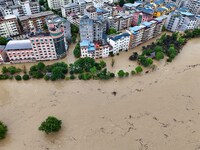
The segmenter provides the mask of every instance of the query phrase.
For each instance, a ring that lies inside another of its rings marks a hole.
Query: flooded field
[[[200,97],[199,89],[200,85],[200,39],[195,39],[188,42],[182,51],[172,63],[157,62],[157,70],[148,74],[121,79],[117,79],[106,81],[58,81],[54,82],[41,80],[18,81],[0,81],[0,120],[4,121],[8,126],[8,135],[6,139],[0,142],[0,150],[198,150],[200,147]],[[50,135],[46,135],[37,130],[40,124],[48,115],[54,115],[63,121],[63,127],[59,133]],[[137,64],[128,60],[129,55],[134,51],[141,49],[141,46],[129,52],[123,52],[118,56],[114,57],[115,61],[115,65],[113,68],[109,66],[113,58],[106,58],[109,70],[116,72],[121,69],[128,71],[132,70]],[[75,58],[63,59],[70,64]],[[26,64],[27,68],[31,64]],[[115,96],[113,92],[117,93]]]

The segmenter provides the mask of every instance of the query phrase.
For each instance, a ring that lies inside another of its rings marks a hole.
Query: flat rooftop
[[[26,20],[29,19],[37,18],[45,16],[53,15],[54,13],[51,11],[44,11],[46,12],[42,12],[30,15],[19,17],[20,21]]]

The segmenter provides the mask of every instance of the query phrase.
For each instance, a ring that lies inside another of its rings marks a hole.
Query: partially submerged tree
[[[39,128],[39,130],[45,132],[47,134],[54,132],[58,132],[61,128],[62,121],[56,118],[57,117],[50,116],[44,121],[43,121]]]

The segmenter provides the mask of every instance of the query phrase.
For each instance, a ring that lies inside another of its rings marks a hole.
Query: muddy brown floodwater
[[[200,39],[193,39],[187,43],[181,52],[172,63],[167,64],[163,61],[158,63],[158,67],[156,71],[138,76],[130,77],[123,79],[117,79],[106,81],[81,81],[77,80],[71,81],[66,81],[46,82],[42,80],[18,81],[0,81],[0,119],[8,125],[8,137],[4,140],[0,141],[0,150],[196,150],[200,148],[200,94],[199,90],[200,86]],[[38,131],[38,127],[43,120],[49,115],[53,115],[59,118],[64,122],[61,131],[55,134],[46,135]],[[114,57],[116,62],[114,68],[110,67],[111,71],[115,71],[122,69],[129,71],[136,65],[132,62],[128,61],[128,57],[133,51],[121,53],[119,56]],[[104,60],[109,64],[112,58],[108,58]]]

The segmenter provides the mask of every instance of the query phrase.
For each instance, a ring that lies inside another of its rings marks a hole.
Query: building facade
[[[9,16],[5,16],[3,20],[3,18],[0,18],[0,36],[9,37],[16,36],[20,34],[21,34],[21,30],[18,22],[16,16],[12,15],[7,15]]]

